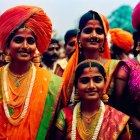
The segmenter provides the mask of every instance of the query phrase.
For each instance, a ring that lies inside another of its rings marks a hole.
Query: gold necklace
[[[90,116],[88,116],[83,113],[82,112],[82,117],[85,118],[86,121],[89,125],[94,117],[95,119],[96,114],[97,113],[95,113]]]
[[[31,67],[30,68],[27,72],[21,75],[19,75],[13,74],[9,68],[8,66],[8,75],[9,79],[14,83],[12,85],[16,84],[15,85],[16,87],[20,86],[20,82],[27,77],[30,71]]]
[[[93,135],[99,119],[101,112],[101,108],[99,108],[99,109],[93,116],[92,114],[93,120],[92,118],[90,124],[87,125],[91,125],[87,128],[82,118],[82,114],[80,108],[80,106],[77,111],[77,117],[76,115],[77,121],[77,127],[80,137],[84,140],[91,140]]]
[[[33,71],[31,67],[26,73],[19,77],[18,77],[19,79],[18,78],[17,80],[17,75],[13,74],[10,70],[11,69],[6,69],[8,70],[7,73],[6,82],[7,80],[7,87],[9,98],[9,100],[7,104],[11,107],[14,108],[21,106],[23,103],[24,105],[25,100],[27,96],[28,90],[29,88],[32,75],[32,71]],[[16,83],[17,83],[16,81],[18,80],[19,83],[20,81],[20,83],[17,87]]]
[[[3,98],[3,105],[5,113],[6,116],[8,120],[11,124],[15,126],[19,125],[22,119],[23,119],[27,112],[29,105],[29,103],[32,91],[33,88],[36,75],[36,69],[33,64],[32,66],[31,73],[28,75],[32,75],[31,76],[31,78],[27,78],[29,80],[30,79],[29,84],[29,88],[25,87],[27,86],[27,82],[24,87],[27,90],[27,95],[24,94],[26,94],[25,92],[23,93],[22,94],[26,96],[25,100],[23,102],[20,106],[15,103],[15,101],[10,98],[11,92],[9,92],[9,86],[7,80],[8,75],[7,72],[8,72],[7,67],[9,66],[8,64],[4,67],[3,74],[3,84],[2,88]],[[16,111],[14,112],[12,112],[12,115],[10,111],[12,110],[12,109]],[[17,98],[16,100],[18,103],[19,99],[19,98]],[[30,76],[28,76],[29,77],[30,77]]]

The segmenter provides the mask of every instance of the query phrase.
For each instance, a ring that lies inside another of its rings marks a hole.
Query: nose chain
[[[91,33],[89,38],[91,41],[95,41],[98,42],[100,40],[98,34],[96,32],[96,36],[92,36],[94,35],[92,34]]]

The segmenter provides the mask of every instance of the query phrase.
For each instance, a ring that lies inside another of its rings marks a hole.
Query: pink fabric
[[[133,28],[137,30],[138,28],[139,23],[140,25],[140,2],[138,2],[138,3],[135,7],[132,14],[132,22]]]
[[[128,90],[130,94],[131,101],[134,102],[140,102],[140,64],[136,61],[132,59],[127,59],[123,61],[128,65],[129,69],[130,67],[130,72],[128,82]]]

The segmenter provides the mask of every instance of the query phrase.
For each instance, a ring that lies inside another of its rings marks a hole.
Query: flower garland
[[[101,100],[101,105],[100,103],[101,109],[101,114],[99,120],[95,129],[95,131],[93,135],[92,140],[96,140],[98,136],[102,123],[105,110],[105,107],[103,102]],[[71,138],[72,140],[76,140],[76,119],[77,109],[81,106],[81,102],[79,102],[79,104],[78,102],[74,108],[73,115],[72,125]]]
[[[10,115],[7,104],[5,103],[9,101],[9,97],[7,87],[7,83],[6,79],[7,75],[7,69],[9,66],[9,64],[7,64],[4,68],[3,77],[4,87],[4,91],[6,99],[6,102],[4,100],[3,101],[3,105],[6,116],[11,124],[16,126],[17,125],[18,125],[21,120],[22,119],[23,119],[28,109],[29,105],[29,103],[33,87],[36,75],[36,69],[34,65],[35,64],[32,64],[33,70],[33,72],[30,85],[29,88],[26,100],[25,101],[24,109],[23,110],[17,121],[13,120]]]

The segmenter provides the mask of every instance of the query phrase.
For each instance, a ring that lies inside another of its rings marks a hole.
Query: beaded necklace
[[[100,108],[101,106],[101,113],[98,121],[94,132],[92,138],[92,140],[96,140],[98,136],[102,123],[105,110],[105,107],[103,102],[101,100]],[[72,140],[76,140],[76,125],[77,121],[76,116],[78,108],[80,108],[81,104],[81,102],[79,102],[79,104],[78,102],[74,108],[73,115],[72,125],[71,138]]]
[[[77,109],[77,116],[76,114],[77,122],[77,129],[80,136],[83,140],[91,140],[93,135],[99,119],[101,112],[101,106],[98,111],[97,111],[95,115],[94,113],[94,118],[92,118],[90,124],[86,119],[84,123],[84,119],[85,119],[81,113],[81,109],[79,109],[81,108]],[[84,124],[88,124],[87,126]]]
[[[92,115],[90,117],[82,113],[81,113],[81,115],[83,118],[85,118],[87,123],[90,124],[91,122],[96,116],[97,113],[95,113]],[[80,111],[81,112],[81,111]]]
[[[24,74],[20,76],[22,77],[17,78],[18,75],[13,74],[10,70],[11,69],[7,68],[8,72],[7,70],[7,75],[6,79],[8,87],[7,90],[8,90],[9,100],[8,105],[11,107],[18,107],[25,103],[25,102],[27,95],[30,84],[30,83],[32,76],[33,70],[31,66],[30,69]],[[18,87],[17,84],[15,83],[19,82],[19,83]],[[5,96],[2,97],[5,99]]]
[[[27,75],[31,75],[29,74],[31,70],[31,66],[30,68],[27,72],[22,75],[19,75],[13,74],[10,70],[8,66],[8,76],[10,81],[12,81],[12,86],[17,87],[19,87],[22,81],[27,77],[29,76]]]
[[[19,125],[21,121],[24,117],[28,109],[29,105],[29,103],[33,87],[36,75],[36,69],[34,65],[35,64],[32,64],[33,70],[32,78],[31,79],[29,88],[25,102],[22,113],[18,116],[19,117],[15,119],[10,116],[10,111],[9,111],[7,103],[9,102],[9,97],[8,90],[7,79],[6,81],[7,77],[7,69],[9,66],[9,64],[8,64],[4,67],[3,74],[3,91],[4,89],[3,94],[5,96],[5,100],[3,100],[3,105],[6,116],[8,120],[11,124],[15,126]]]

